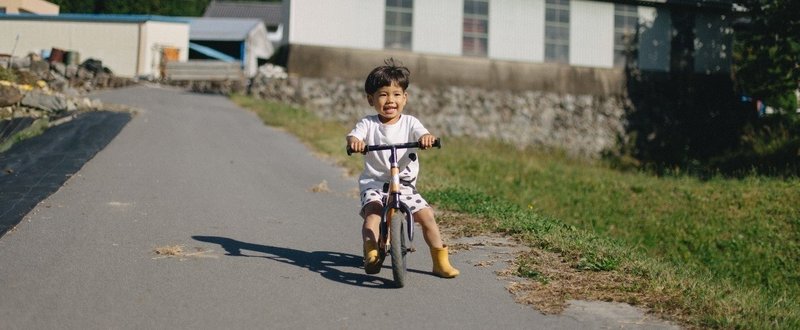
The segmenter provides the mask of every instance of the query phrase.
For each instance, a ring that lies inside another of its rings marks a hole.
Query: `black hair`
[[[369,96],[376,92],[379,88],[389,86],[395,83],[400,86],[404,90],[406,90],[409,84],[410,78],[410,70],[392,58],[384,60],[385,65],[377,67],[370,72],[366,79],[364,89]]]

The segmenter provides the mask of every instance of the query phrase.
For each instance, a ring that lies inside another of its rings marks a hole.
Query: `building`
[[[43,0],[0,0],[0,14],[28,14],[51,15],[58,15],[60,10],[60,6]]]
[[[213,0],[207,7],[202,17],[233,18],[253,18],[262,20],[268,32],[268,38],[276,49],[285,43],[282,39],[283,34],[282,7],[281,3],[274,3],[235,1],[221,1]]]
[[[158,76],[163,59],[167,53],[175,60],[188,60],[189,20],[164,16],[63,14],[58,16],[44,15],[16,14],[14,15],[0,15],[0,53],[10,54],[13,50],[17,55],[30,53],[43,54],[54,48],[77,53],[81,59],[95,58],[101,61],[118,76],[136,77],[143,76]]]
[[[621,91],[625,66],[652,72],[690,72],[702,74],[726,74],[730,70],[732,31],[729,27],[731,2],[723,0],[676,0],[672,1],[634,0],[390,0],[372,1],[350,0],[327,1],[305,0],[284,0],[285,40],[291,45],[287,61],[289,73],[302,76],[329,75],[357,78],[386,56],[399,57],[417,73],[417,81],[423,83],[460,83],[513,89],[530,88],[583,93],[615,93]]]
[[[244,73],[249,77],[255,76],[259,66],[267,62],[274,52],[274,48],[267,38],[267,31],[262,21],[258,19],[204,18],[191,18],[190,29],[190,50],[189,59],[216,59],[230,62],[235,61],[240,62]]]

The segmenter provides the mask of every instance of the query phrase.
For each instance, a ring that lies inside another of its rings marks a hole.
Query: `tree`
[[[756,99],[764,100],[769,104],[791,111],[797,107],[794,91],[800,87],[800,1],[794,0],[736,0],[737,4],[743,8],[743,23],[737,26],[734,54],[736,80],[743,91]]]
[[[60,11],[64,13],[110,14],[133,14],[156,15],[181,16],[201,16],[210,0],[139,0],[135,1],[121,0],[52,0],[52,2],[60,6]]]

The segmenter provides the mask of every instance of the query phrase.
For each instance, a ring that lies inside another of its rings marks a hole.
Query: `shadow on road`
[[[337,252],[325,251],[318,251],[308,252],[294,249],[249,243],[223,237],[211,236],[192,236],[196,241],[218,244],[226,251],[228,256],[253,257],[261,257],[308,269],[321,275],[325,278],[338,282],[351,285],[376,288],[394,288],[394,283],[390,280],[364,274],[343,271],[336,268],[349,268],[362,273],[361,267],[363,260],[361,256]],[[242,254],[243,250],[254,252],[262,255]]]
[[[79,170],[114,138],[131,119],[131,113],[98,111],[80,114],[72,121],[46,130],[43,134],[17,143],[8,150],[0,154],[0,237],[19,223],[27,213],[43,200],[58,190],[67,179]]]

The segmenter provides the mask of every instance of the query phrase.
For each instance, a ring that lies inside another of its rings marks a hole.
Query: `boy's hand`
[[[435,135],[430,134],[426,134],[419,138],[420,149],[427,149],[432,147],[436,139]]]
[[[352,152],[359,153],[364,153],[364,152],[366,145],[363,141],[357,138],[352,136],[348,136],[347,139],[347,145]]]

